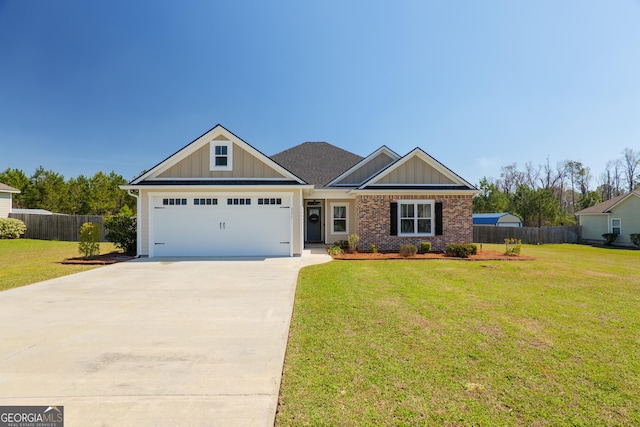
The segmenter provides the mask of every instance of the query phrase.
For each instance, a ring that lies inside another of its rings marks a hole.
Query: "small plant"
[[[421,242],[417,253],[424,254],[431,252],[432,246],[431,242]]]
[[[330,256],[331,255],[340,255],[344,253],[344,250],[337,244],[333,246],[328,248],[327,250]]]
[[[371,244],[370,247],[370,252],[376,254],[374,253],[378,253],[377,245],[375,244]]]
[[[351,253],[355,252],[358,248],[358,246],[360,239],[358,235],[356,234],[350,234],[348,238],[348,251]]]
[[[13,218],[0,218],[0,239],[18,239],[26,230],[26,226],[23,221]]]
[[[339,247],[344,251],[349,249],[349,244],[348,240],[339,240],[334,243],[334,246]]]
[[[604,233],[606,234],[602,234],[602,236],[605,240],[605,245],[607,246],[611,246],[617,238],[618,235],[614,233]]]
[[[640,234],[636,233],[632,233],[634,234],[630,234],[630,239],[633,244],[637,247],[640,247]]]
[[[517,240],[514,238],[506,238],[505,241],[506,248],[505,253],[505,255],[510,256],[516,256],[520,255],[522,242],[521,240]]]
[[[87,259],[94,259],[100,252],[100,229],[97,223],[85,222],[80,228],[79,239],[80,237],[79,248],[79,252]]]
[[[447,256],[463,258],[467,258],[471,255],[477,254],[477,246],[474,244],[449,244],[446,248],[446,254]]]
[[[400,244],[399,254],[403,257],[407,257],[414,256],[417,252],[417,248],[415,245],[411,244]]]

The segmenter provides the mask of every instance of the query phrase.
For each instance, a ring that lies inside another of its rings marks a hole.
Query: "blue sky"
[[[597,178],[608,160],[620,158],[625,147],[640,149],[640,0],[566,0],[336,1],[102,1],[68,0],[44,1],[0,0],[0,169],[19,168],[31,175],[39,165],[69,177],[114,171],[131,180],[219,123],[269,156],[305,141],[325,141],[364,156],[385,145],[402,155],[418,146],[474,184],[484,176],[498,178],[501,165],[555,163],[568,159],[584,162]]]

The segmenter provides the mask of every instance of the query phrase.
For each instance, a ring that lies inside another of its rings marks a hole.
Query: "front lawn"
[[[487,426],[640,425],[640,251],[596,248],[576,245],[523,246],[522,254],[536,257],[535,261],[488,261],[474,262],[458,260],[335,261],[302,269],[298,284],[276,420],[276,426],[336,425],[345,426],[373,425],[378,426]],[[483,245],[488,249],[503,250],[505,246]]]
[[[70,242],[24,239],[6,240],[0,239],[0,290],[4,290],[54,278],[98,267],[98,266],[66,265],[60,264],[64,259],[78,256],[78,242]],[[116,250],[112,243],[101,243],[100,248],[102,254]]]

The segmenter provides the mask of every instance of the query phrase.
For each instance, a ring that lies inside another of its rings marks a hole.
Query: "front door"
[[[320,242],[322,239],[322,223],[321,218],[322,218],[320,206],[308,206],[307,209],[306,219],[307,225],[307,232],[306,241],[311,242]]]

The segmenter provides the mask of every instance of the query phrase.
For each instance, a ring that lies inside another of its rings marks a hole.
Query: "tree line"
[[[107,174],[101,171],[89,177],[83,175],[67,179],[62,175],[51,170],[45,170],[41,165],[31,176],[27,176],[22,170],[8,168],[0,174],[0,182],[20,190],[21,193],[13,195],[13,208],[44,209],[56,213],[83,215],[95,215],[110,216],[118,214],[125,205],[134,212],[136,211],[136,200],[125,191],[120,189],[119,185],[127,184],[127,180],[114,172]]]
[[[577,161],[565,160],[552,167],[548,158],[545,165],[534,166],[529,161],[521,171],[515,163],[502,167],[499,179],[482,178],[478,186],[480,193],[473,200],[473,213],[511,212],[521,217],[525,226],[539,227],[546,226],[573,225],[577,223],[575,212],[639,188],[640,178],[640,151],[625,147],[620,158],[608,161],[604,171],[599,177],[594,178],[589,167]]]

